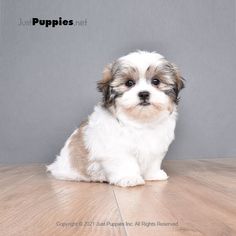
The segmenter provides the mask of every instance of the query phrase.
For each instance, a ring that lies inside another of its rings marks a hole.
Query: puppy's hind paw
[[[118,179],[114,179],[110,181],[110,183],[118,186],[125,187],[141,185],[144,185],[145,183],[145,182],[141,176],[125,176],[127,177],[123,177]]]

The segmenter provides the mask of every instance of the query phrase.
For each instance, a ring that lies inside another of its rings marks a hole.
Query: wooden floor
[[[170,177],[168,181],[147,182],[145,186],[122,188],[100,183],[83,183],[62,181],[56,180],[46,173],[44,165],[16,166],[0,166],[0,234],[5,236],[12,235],[22,236],[53,235],[96,235],[100,236],[105,235],[146,235],[164,236],[187,235],[205,235],[210,236],[225,235],[236,235],[236,159],[216,159],[210,160],[166,161],[164,167]]]

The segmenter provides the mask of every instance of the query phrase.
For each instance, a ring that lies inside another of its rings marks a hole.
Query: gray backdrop
[[[4,0],[1,4],[1,44],[0,111],[0,161],[4,163],[18,163],[47,162],[52,161],[69,135],[88,114],[92,112],[94,106],[100,98],[100,94],[96,90],[96,81],[100,79],[104,65],[116,58],[137,49],[154,50],[164,55],[171,61],[179,65],[186,80],[186,88],[181,95],[182,99],[179,108],[179,118],[176,131],[176,139],[169,150],[167,158],[172,159],[180,159],[230,157],[236,157],[236,147],[235,142],[236,128],[235,27],[235,2],[231,0],[164,0],[94,1],[90,0],[78,1]],[[42,26],[19,25],[20,19],[24,21],[36,17],[43,19],[57,19],[60,15],[64,19],[82,20],[87,19],[87,25],[81,26],[63,26],[52,28],[46,28]]]

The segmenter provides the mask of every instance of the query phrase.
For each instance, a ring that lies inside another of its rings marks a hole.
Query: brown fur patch
[[[111,82],[113,78],[112,72],[112,68],[113,66],[111,63],[104,68],[102,80],[98,81],[97,86],[99,92],[102,92],[103,96],[103,105],[104,107],[108,107],[114,104],[114,99],[115,95],[113,90],[110,85]]]
[[[97,83],[97,87],[100,93],[101,91],[103,95],[103,106],[107,108],[108,108],[115,104],[115,99],[120,96],[126,91],[128,90],[127,86],[125,86],[125,84],[128,80],[132,79],[133,80],[138,80],[139,76],[138,69],[134,67],[130,66],[126,66],[122,65],[118,59],[117,61],[112,64],[107,65],[104,69],[102,79]]]
[[[150,80],[155,77],[159,79],[162,84],[168,86],[168,85],[172,85],[176,82],[173,79],[174,72],[170,69],[169,64],[162,64],[164,65],[156,66],[149,66],[149,67],[146,72],[146,77],[149,81]],[[165,63],[164,61],[163,63]]]
[[[180,72],[178,68],[175,64],[172,63],[172,65],[174,69],[176,76],[176,81],[178,89],[179,90],[183,89],[184,87],[184,79],[182,77]]]
[[[126,81],[131,79],[137,81],[139,78],[139,72],[137,68],[130,66],[125,66],[127,67],[121,66],[117,69],[117,70],[112,73],[114,73],[113,78],[114,76],[114,81],[111,83],[115,86],[122,84],[124,84]]]
[[[122,67],[119,69],[120,71],[115,72],[113,77],[113,81],[111,82],[111,86],[118,94],[122,94],[129,89],[125,84],[128,80],[132,80],[137,81],[139,78],[139,74],[138,69],[130,66],[128,67],[122,68]]]
[[[147,106],[139,106],[128,108],[122,108],[123,112],[127,114],[128,117],[130,117],[135,120],[141,122],[148,122],[155,118],[159,116],[161,112],[165,110],[165,108],[159,104],[154,106],[154,105],[146,107]]]
[[[108,64],[104,69],[103,71],[103,75],[101,80],[97,83],[97,87],[99,91],[104,93],[104,91],[105,93],[107,89],[111,80],[112,80],[112,76],[111,72],[112,64]]]
[[[146,77],[149,81],[153,78],[157,78],[160,82],[160,83],[157,87],[168,95],[171,99],[171,100],[177,104],[179,99],[178,97],[180,89],[184,88],[183,78],[181,77],[180,72],[175,64],[173,64],[164,59],[161,59],[163,63],[158,66],[149,66],[146,72]]]
[[[82,122],[79,128],[74,132],[70,138],[69,144],[68,145],[70,160],[72,167],[78,171],[79,171],[80,174],[86,177],[88,177],[87,173],[88,161],[88,151],[85,146],[83,138],[84,134],[83,131],[85,126],[87,125],[88,121],[84,121],[86,122]]]

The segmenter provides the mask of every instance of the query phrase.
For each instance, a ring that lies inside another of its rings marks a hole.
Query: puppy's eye
[[[131,87],[135,85],[135,81],[131,79],[127,80],[129,81],[126,81],[125,85],[128,87]]]
[[[160,84],[160,80],[156,78],[153,78],[151,81],[152,84],[156,86]]]

